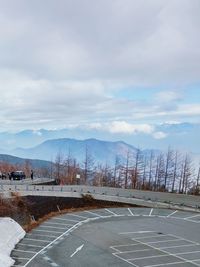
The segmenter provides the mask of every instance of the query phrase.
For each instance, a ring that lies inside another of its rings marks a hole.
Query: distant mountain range
[[[33,169],[42,168],[50,168],[51,166],[51,162],[42,160],[32,159],[25,159],[9,155],[4,154],[0,154],[0,163],[9,163],[9,164],[22,166],[23,165],[28,161],[28,162]]]
[[[7,153],[11,150],[15,149],[19,147],[24,148],[29,148],[40,144],[45,141],[53,139],[67,138],[71,138],[84,140],[93,137],[100,140],[104,140],[113,141],[122,140],[131,145],[143,148],[151,148],[163,150],[167,148],[169,145],[177,149],[185,150],[196,153],[200,153],[200,146],[198,142],[199,137],[200,133],[200,124],[196,123],[181,123],[170,122],[161,124],[153,125],[154,132],[161,133],[159,138],[159,134],[157,137],[150,134],[140,133],[142,132],[136,132],[132,134],[128,133],[112,133],[97,129],[92,129],[89,127],[71,127],[65,129],[51,130],[39,129],[41,130],[26,130],[19,132],[15,133],[5,132],[0,133],[0,153]]]
[[[116,159],[116,156],[123,161],[127,158],[127,152],[133,154],[136,150],[136,148],[121,141],[116,142],[102,141],[95,139],[79,140],[64,138],[62,139],[55,139],[46,141],[41,144],[31,148],[24,148],[26,149],[20,148],[16,149],[11,152],[14,155],[25,158],[29,158],[36,159],[34,158],[45,160],[54,160],[58,154],[66,158],[69,154],[80,162],[83,162],[85,158],[86,150],[87,149],[88,154],[93,158],[96,163],[107,163],[113,165]],[[144,153],[148,153],[147,149]]]
[[[148,148],[149,150],[144,150],[144,153],[149,153],[150,149],[166,151],[169,145],[174,149],[177,149],[184,152],[190,152],[197,158],[197,162],[200,158],[200,143],[198,143],[200,131],[200,124],[196,123],[183,123],[169,122],[167,123],[153,125],[155,132],[160,133],[160,137],[158,138],[152,135],[139,132],[128,134],[110,133],[102,130],[87,128],[72,127],[67,129],[51,130],[39,129],[41,130],[26,130],[15,133],[4,132],[0,133],[0,153],[25,158],[45,160],[49,161],[54,160],[57,154],[60,153],[65,156],[70,152],[80,163],[84,160],[86,146],[87,148],[97,162],[103,163],[107,162],[113,164],[117,155],[123,160],[126,158],[127,152],[134,153],[137,146],[141,149]],[[97,139],[90,139],[91,136],[95,137]],[[125,142],[119,141],[115,140],[122,140]],[[108,140],[106,141],[99,141],[101,140]]]

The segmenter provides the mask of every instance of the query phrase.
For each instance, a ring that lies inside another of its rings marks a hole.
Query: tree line
[[[144,153],[141,149],[137,149],[133,152],[128,150],[124,159],[117,155],[112,165],[107,163],[103,164],[95,162],[94,158],[87,146],[86,148],[83,162],[79,162],[73,157],[71,152],[69,151],[67,156],[61,153],[57,153],[56,157],[49,167],[33,168],[28,159],[22,164],[10,164],[6,162],[0,162],[0,173],[8,173],[12,171],[20,170],[24,171],[27,177],[30,177],[31,168],[34,170],[34,176],[41,177],[48,177],[55,178],[58,184],[67,185],[80,184],[84,185],[105,186],[129,189],[148,190],[154,191],[169,192],[184,194],[191,194],[200,195],[200,164],[199,167],[188,153],[184,154],[169,147],[167,152],[148,151]]]
[[[200,194],[200,166],[197,167],[195,162],[188,153],[184,154],[177,151],[169,147],[166,153],[162,152],[151,151],[144,153],[141,149],[136,149],[135,152],[127,151],[125,159],[122,160],[119,156],[116,156],[115,161],[112,166],[106,163],[104,164],[100,164],[95,162],[94,158],[86,146],[84,159],[80,164],[70,153],[65,157],[60,153],[57,154],[54,165],[52,168],[52,175],[62,184],[78,184],[76,183],[98,186],[106,186],[130,189],[146,190],[166,192],[171,192],[185,194]],[[77,179],[77,174],[81,177]]]

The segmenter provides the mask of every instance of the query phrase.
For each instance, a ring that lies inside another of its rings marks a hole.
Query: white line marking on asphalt
[[[150,242],[146,242],[147,246],[148,244],[152,244],[163,243],[170,242],[176,242],[177,240],[181,241],[179,240],[184,240],[182,239],[172,239],[170,240],[166,240],[158,241]]]
[[[117,214],[110,210],[106,208],[105,209],[106,211],[115,216],[119,216]]]
[[[64,218],[55,218],[55,220],[68,221],[75,222],[76,223],[80,221]],[[52,218],[52,220],[53,220],[53,219]]]
[[[151,248],[147,249],[142,249],[136,250],[138,249],[134,250],[124,251],[120,252],[122,251],[115,253],[118,254],[125,254],[135,252],[142,252],[151,251],[152,250],[153,252],[153,249]]]
[[[129,213],[133,216],[134,216],[134,213],[130,210],[132,209],[128,208]]]
[[[150,233],[155,233],[155,231],[137,231],[135,232],[125,232],[119,233],[120,235],[127,234],[137,234]]]
[[[32,233],[28,234],[28,236],[32,237],[30,236],[38,236],[47,237],[51,237],[55,238],[58,236],[51,235],[37,234],[38,233],[30,234]]]
[[[149,216],[152,216],[153,211],[153,207],[150,211]]]
[[[33,235],[35,231],[36,232],[41,232],[52,233],[56,233],[61,234],[64,232],[57,231],[43,230],[36,229],[38,230],[34,230]]]
[[[174,254],[176,255],[181,255],[190,254],[194,254],[198,253],[199,255],[200,251],[191,251],[189,252],[184,252]],[[196,260],[200,260],[200,258],[198,259]]]
[[[14,259],[25,260],[29,260],[30,258],[21,257],[13,256],[11,257]],[[18,265],[12,265],[15,266],[20,266]],[[22,267],[24,267],[23,265]]]
[[[139,238],[139,240],[142,239],[155,238],[157,238],[169,236],[170,235],[161,234],[163,235],[159,235],[147,236],[133,238],[131,238],[137,241]],[[166,240],[165,239],[165,241],[166,241]]]
[[[127,260],[121,257],[117,254],[114,254],[114,255],[123,261],[124,261],[131,265],[135,267],[139,267],[139,266],[131,262],[130,262]]]
[[[199,267],[199,265],[190,260],[187,260],[180,256],[172,253],[166,252],[168,251],[163,250],[160,248],[155,247],[149,244],[149,243],[147,244],[138,240],[136,240],[137,242],[143,245],[147,245],[155,250],[159,251],[160,252],[165,253],[169,256],[172,256],[177,258],[184,261],[183,262],[183,263],[187,262],[191,263],[191,264]]]
[[[188,242],[189,243],[197,245],[200,245],[200,243],[196,242],[194,242],[190,240],[180,237],[176,235],[170,234],[170,236],[175,237],[175,238],[183,240]]]
[[[85,212],[92,215],[99,217],[104,217],[96,213],[89,211],[83,211]]]
[[[35,258],[41,253],[43,253],[45,251],[59,240],[64,236],[66,236],[66,235],[74,230],[80,226],[84,223],[88,223],[87,222],[96,220],[100,218],[99,216],[94,218],[89,218],[80,222],[79,222],[63,233],[44,247],[33,256],[24,266],[25,267]],[[109,216],[105,216],[102,218],[109,218]],[[110,218],[112,217],[111,215]]]
[[[70,214],[70,216],[75,216],[81,218],[86,219],[88,218],[80,215],[74,214]]]
[[[56,225],[67,226],[69,226],[67,225],[72,226],[72,224],[66,224],[60,223],[48,222],[44,222],[45,226],[46,224],[49,225]]]
[[[31,247],[42,248],[44,247],[42,246],[37,245],[33,245],[27,244],[20,243],[16,244],[19,246],[19,245]]]
[[[178,210],[175,211],[170,214],[166,216],[168,217],[171,217],[172,216],[178,212]]]
[[[119,252],[121,251],[117,248],[124,247],[137,246],[138,244],[139,243],[135,243],[133,244],[120,245],[114,246],[110,246],[110,248]]]
[[[163,263],[152,265],[148,265],[144,267],[152,267],[167,266],[180,264],[187,263],[187,260],[186,262],[180,261],[176,261],[178,262],[167,263]]]
[[[189,247],[196,246],[196,244],[189,244],[185,245],[181,245],[173,246],[163,247],[159,247],[163,249],[176,248],[185,247]]]
[[[49,239],[48,241],[46,240],[35,239],[29,238],[25,238],[25,240],[29,240],[39,242],[46,242],[47,243],[51,241]]]
[[[76,254],[77,254],[78,251],[82,251],[81,250],[84,246],[84,244],[83,244],[75,250],[74,253],[71,254],[70,258],[71,258]]]
[[[13,251],[15,251],[27,253],[31,253],[35,254],[37,252],[33,251],[28,251],[17,249],[13,249]]]
[[[42,225],[38,227],[41,228],[50,228],[62,230],[66,230],[66,228],[58,227],[52,226],[48,226]],[[71,226],[73,225],[68,225]]]
[[[165,255],[160,255],[148,256],[144,257],[132,258],[127,259],[128,261],[141,260],[145,259],[158,258],[169,257],[169,255],[163,254]]]
[[[196,215],[195,215],[184,218],[184,220],[191,219],[196,217],[200,217],[200,214]]]

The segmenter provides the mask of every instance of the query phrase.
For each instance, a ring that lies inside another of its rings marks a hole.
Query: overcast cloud
[[[200,94],[197,88],[200,83],[200,0],[194,0],[83,0],[46,0],[42,1],[36,0],[8,0],[0,1],[0,130],[17,130],[27,128],[61,128],[70,125],[91,125],[98,124],[109,131],[117,132],[121,126],[125,132],[145,131],[157,138],[165,138],[161,133],[154,133],[151,123],[173,120],[199,122],[200,110],[199,102]],[[188,95],[189,91],[197,94],[195,96]],[[143,98],[138,100],[138,94],[143,94]],[[129,95],[124,94],[128,89]],[[148,91],[153,91],[149,96]],[[112,128],[108,127],[109,122]]]

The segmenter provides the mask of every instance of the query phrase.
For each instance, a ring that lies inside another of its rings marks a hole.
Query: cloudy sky
[[[151,124],[166,122],[200,122],[200,15],[200,0],[194,0],[60,0],[17,0],[0,0],[0,131],[45,128],[82,127],[86,125],[91,128],[107,130],[111,132],[130,132],[139,131],[153,134]],[[162,133],[153,133],[156,138],[163,138]]]

